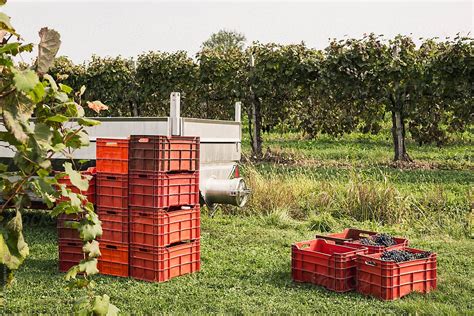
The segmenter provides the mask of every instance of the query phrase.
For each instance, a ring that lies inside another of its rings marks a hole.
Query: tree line
[[[418,144],[436,143],[441,146],[452,132],[462,132],[469,128],[473,118],[474,61],[473,38],[458,36],[451,39],[422,39],[418,46],[411,37],[400,35],[387,40],[382,35],[368,34],[359,39],[332,40],[324,50],[308,48],[304,43],[288,45],[253,43],[245,48],[240,43],[241,39],[226,40],[214,45],[208,41],[194,59],[182,51],[171,53],[153,51],[141,54],[136,59],[117,57],[93,57],[87,64],[75,65],[65,57],[57,58],[51,71],[58,79],[75,89],[86,85],[86,99],[100,99],[109,106],[108,116],[166,116],[169,108],[169,94],[174,91],[182,92],[182,115],[201,118],[231,119],[235,101],[241,101],[248,118],[253,153],[257,158],[262,156],[262,130],[285,125],[288,129],[303,131],[309,138],[324,133],[337,136],[358,130],[368,133],[378,133],[387,115],[391,116],[394,160],[411,161],[405,145],[407,131]]]

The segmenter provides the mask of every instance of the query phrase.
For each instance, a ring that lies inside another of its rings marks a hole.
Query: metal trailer
[[[250,191],[242,178],[234,176],[238,171],[238,164],[241,158],[241,105],[239,101],[235,105],[235,121],[186,118],[180,116],[180,93],[172,92],[170,98],[170,116],[166,117],[112,118],[101,117],[92,119],[100,121],[100,125],[86,128],[91,142],[90,146],[79,149],[74,152],[74,159],[83,159],[92,161],[96,160],[96,138],[126,138],[133,135],[200,136],[200,187],[201,197],[208,206],[213,207],[217,204],[230,204],[242,207],[247,201]],[[7,148],[0,146],[0,158],[13,158],[13,152]],[[64,157],[53,157],[57,159],[64,159]],[[0,130],[4,130],[3,125]]]

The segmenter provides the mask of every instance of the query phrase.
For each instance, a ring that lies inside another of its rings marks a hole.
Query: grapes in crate
[[[375,246],[382,246],[387,247],[395,245],[396,243],[393,237],[388,234],[380,233],[378,233],[378,234],[367,237],[360,240],[360,243],[364,245]]]
[[[432,253],[428,251],[425,252],[415,253],[404,250],[393,250],[391,251],[384,251],[382,254],[381,258],[383,261],[387,261],[402,262],[415,260],[420,259],[428,258]]]

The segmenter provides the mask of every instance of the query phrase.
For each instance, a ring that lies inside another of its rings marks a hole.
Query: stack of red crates
[[[98,239],[100,242],[101,255],[98,262],[98,269],[103,274],[126,277],[129,277],[129,222],[128,199],[128,169],[129,139],[112,139],[98,138],[96,142],[97,198],[97,203],[96,211],[102,223],[103,235]]]
[[[199,137],[165,136],[131,136],[130,143],[129,171],[130,257],[130,275],[135,278],[143,280],[159,282],[165,281],[177,276],[200,270],[200,218],[199,195]]]
[[[59,261],[59,270],[62,272],[66,272],[73,266],[79,263],[84,257],[82,250],[83,243],[79,236],[77,229],[69,227],[65,222],[73,221],[77,221],[80,219],[74,214],[67,215],[63,214],[58,217],[57,225],[58,233]],[[69,177],[64,177],[57,181],[61,184],[65,184],[68,189],[75,193],[80,193],[86,196],[88,201],[94,204],[95,202],[96,178],[95,180],[96,168],[90,168],[82,172],[83,175],[87,175],[92,177],[89,183],[89,189],[85,192],[80,192],[80,190],[71,184]],[[67,199],[62,197],[59,202],[65,201]]]

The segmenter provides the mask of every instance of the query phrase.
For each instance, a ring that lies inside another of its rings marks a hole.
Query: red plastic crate
[[[131,136],[130,147],[129,168],[131,172],[136,172],[141,173],[146,172],[195,171],[199,171],[200,142],[199,137],[171,136],[173,137],[157,135],[152,136],[140,135]]]
[[[98,261],[98,268],[101,274],[125,277],[129,277],[129,249],[128,244],[118,243],[104,242],[100,242],[100,247],[101,255]]]
[[[97,176],[97,205],[99,208],[103,208],[128,209],[128,175],[118,174],[114,174],[99,173]]]
[[[141,208],[167,208],[176,206],[195,205],[199,205],[199,175],[197,171],[193,173],[172,173],[146,174],[129,174],[129,203],[130,207]]]
[[[427,258],[397,263],[392,261],[384,261],[380,259],[382,252],[376,254],[358,255],[357,260],[357,291],[363,294],[377,297],[383,300],[394,300],[402,297],[414,291],[423,293],[427,293],[436,288],[437,284],[437,265],[436,254],[432,254]],[[408,248],[402,248],[408,251],[417,253],[423,251],[418,249]]]
[[[103,233],[99,240],[101,241],[119,243],[129,243],[129,216],[128,209],[98,208],[97,213],[102,223],[102,227]]]
[[[76,241],[81,242],[81,241],[78,230],[74,228],[68,227],[65,222],[74,221],[79,221],[78,214],[62,214],[58,216],[57,221],[58,238],[59,240],[63,240]]]
[[[124,174],[128,174],[128,167],[129,143],[129,139],[119,139],[101,138],[97,138],[96,143],[96,168],[98,173],[107,173]]]
[[[367,248],[369,254],[374,253],[379,253],[388,250],[399,249],[408,246],[408,239],[397,237],[393,238],[397,245],[389,246],[390,247],[378,246],[364,245],[360,244],[360,239],[366,238],[373,235],[377,235],[377,232],[368,231],[351,228],[349,228],[340,233],[334,233],[326,235],[316,235],[316,238],[329,240],[334,242],[337,244],[345,245],[356,248]]]
[[[59,252],[59,259],[58,266],[60,272],[67,272],[72,266],[77,265],[80,261],[84,259],[84,254],[82,251],[82,247],[83,243],[81,241],[67,240],[60,240],[58,244]]]
[[[367,253],[367,249],[355,249],[350,247],[333,244],[321,239],[316,239],[295,243],[292,247],[292,279],[297,282],[304,282],[319,285],[336,292],[345,292],[355,289],[356,283],[356,262],[357,254],[362,254]]]
[[[156,248],[139,246],[130,246],[130,276],[137,279],[154,282],[163,282],[175,277],[195,272],[200,270],[200,241],[196,240],[192,242],[179,244],[172,246],[160,248]]]
[[[200,238],[200,209],[198,205],[192,208],[188,207],[184,207],[172,211],[149,209],[130,209],[130,244],[136,246],[159,247],[163,247],[180,242],[198,239]]]
[[[63,184],[65,184],[67,188],[71,190],[73,193],[85,195],[88,201],[95,205],[96,200],[95,198],[96,192],[96,170],[94,167],[90,167],[92,168],[89,168],[85,171],[81,171],[81,174],[86,175],[92,176],[92,177],[89,181],[89,187],[87,191],[81,191],[76,187],[72,185],[68,176],[58,179],[58,183]],[[69,199],[64,197],[60,197],[58,202],[68,201]]]

